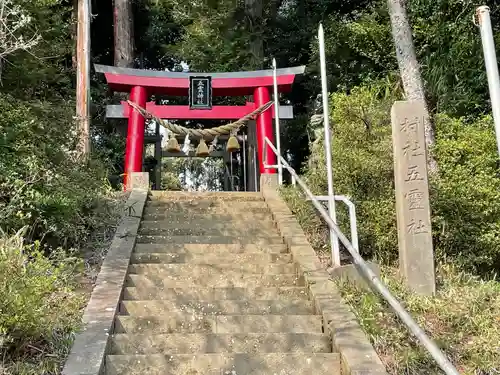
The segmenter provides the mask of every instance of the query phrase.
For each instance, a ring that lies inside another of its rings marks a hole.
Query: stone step
[[[283,238],[277,235],[275,236],[250,237],[252,236],[160,236],[143,235],[139,234],[137,237],[137,243],[154,243],[158,244],[162,243],[197,244],[254,244],[258,245],[279,244],[283,243]]]
[[[267,215],[268,218],[272,218],[271,213],[267,205],[262,202],[246,202],[243,204],[234,205],[233,203],[226,205],[200,205],[202,204],[193,205],[181,204],[179,203],[167,205],[162,202],[154,202],[149,202],[144,209],[144,214],[148,215],[152,215],[193,214],[229,214],[236,215],[241,212],[245,212],[248,214]],[[258,203],[258,205],[247,206],[248,203]]]
[[[109,354],[159,354],[163,353],[174,354],[219,353],[276,353],[280,352],[289,353],[295,352],[304,353],[330,353],[332,349],[332,343],[329,335],[317,333],[260,333],[226,334],[196,334],[165,334],[161,335],[139,334],[130,335],[124,334],[114,335],[111,339]]]
[[[216,215],[210,215],[207,218],[206,215],[193,216],[190,217],[180,216],[154,220],[144,219],[141,222],[141,229],[148,228],[177,228],[181,229],[200,228],[204,229],[209,228],[223,230],[235,228],[251,228],[255,230],[259,229],[266,230],[278,230],[273,220],[269,218],[265,219],[259,218],[256,220],[253,216],[241,217],[234,216],[227,218],[221,218]]]
[[[167,315],[138,317],[118,315],[115,319],[113,335],[122,333],[131,334],[155,332],[153,334],[187,333],[322,333],[322,317],[318,315],[237,315],[228,316],[222,315],[209,316],[186,314],[182,316],[171,317]]]
[[[205,253],[132,253],[131,264],[166,264],[170,263],[211,264],[216,264],[223,263],[228,261],[228,253],[215,253],[207,252]],[[232,254],[230,259],[233,264],[250,263],[271,263],[284,264],[289,263],[293,260],[291,254],[282,254],[264,253],[236,253]]]
[[[121,301],[119,311],[121,315],[142,316],[161,316],[165,314],[171,317],[177,316],[181,317],[185,314],[202,315],[202,316],[213,315],[242,315],[246,314],[253,315],[304,315],[313,314],[314,310],[312,302],[307,300],[281,300],[276,301],[262,300],[238,300],[190,301],[180,300],[176,301],[168,300],[152,300],[147,301]]]
[[[174,278],[188,278],[194,275],[222,275],[228,272],[244,274],[265,274],[269,275],[292,274],[295,272],[295,266],[293,263],[281,264],[262,262],[258,263],[232,263],[210,264],[193,264],[189,263],[169,264],[131,264],[129,267],[129,274],[141,274],[149,276],[156,276]],[[226,258],[226,262],[232,260]]]
[[[151,191],[147,198],[150,200],[189,200],[212,199],[226,201],[262,201],[264,198],[260,192],[196,192],[174,191]]]
[[[264,218],[258,217],[258,222],[253,215],[248,215],[244,216],[236,215],[226,217],[226,216],[211,214],[209,215],[173,215],[164,219],[143,219],[141,223],[141,227],[176,228],[205,228],[212,227],[215,229],[227,229],[235,226],[247,226],[256,229],[276,229],[276,225],[271,217]]]
[[[223,300],[249,300],[247,299],[261,300],[308,299],[307,290],[303,287],[267,287],[245,288],[211,288],[207,287],[193,288],[147,288],[125,287],[123,294],[123,300]]]
[[[220,220],[229,220],[235,218],[242,220],[259,219],[273,220],[272,214],[268,208],[260,207],[219,207],[203,209],[199,208],[198,209],[177,207],[167,208],[146,206],[143,211],[143,219],[148,220],[158,220],[167,219],[174,217],[178,220],[191,218],[195,219],[201,216],[216,217]]]
[[[199,201],[187,202],[171,202],[149,201],[146,205],[144,210],[146,214],[159,214],[163,213],[172,214],[176,213],[179,214],[235,214],[242,212],[246,212],[248,214],[268,214],[271,218],[271,213],[266,202],[231,202],[227,203],[217,202],[203,202]]]
[[[191,244],[181,243],[166,243],[162,244],[140,243],[136,243],[134,250],[135,254],[168,253],[182,254],[188,256],[197,256],[201,254],[207,254],[232,256],[236,254],[279,254],[288,253],[288,250],[285,244],[269,244],[263,245],[234,243],[218,244],[205,244],[195,243]]]
[[[252,201],[226,201],[219,199],[190,199],[186,200],[151,200],[147,202],[146,207],[153,208],[157,208],[169,210],[174,209],[200,210],[213,209],[231,210],[249,208],[268,209],[268,205],[264,200]]]
[[[129,274],[126,279],[126,287],[153,288],[191,288],[210,285],[212,287],[220,288],[237,287],[241,288],[264,287],[304,286],[304,281],[303,277],[299,277],[295,274],[266,275],[254,274],[249,274],[245,275],[238,272],[228,272],[218,274],[214,273],[200,275],[196,274],[185,277],[171,277],[168,275],[139,275]]]
[[[232,225],[228,225],[222,226],[215,223],[207,223],[203,226],[198,226],[194,224],[188,225],[179,225],[178,227],[171,225],[165,227],[145,225],[141,225],[139,232],[141,235],[164,236],[234,236],[236,237],[241,236],[250,237],[248,236],[265,237],[273,237],[278,235],[277,229],[273,227],[269,228],[255,227],[248,226],[247,228],[240,226],[239,228]]]
[[[106,358],[105,375],[112,375],[219,375],[223,374],[240,375],[272,375],[276,374],[297,375],[311,374],[318,375],[340,375],[340,356],[336,353],[258,353],[254,354],[239,353],[235,354],[205,354],[163,355],[159,354],[147,355],[108,355]]]
[[[259,212],[251,212],[244,210],[217,212],[218,213],[210,212],[182,211],[173,211],[151,210],[151,212],[143,212],[143,220],[153,221],[158,220],[177,222],[186,221],[184,222],[197,221],[206,221],[208,220],[228,223],[232,222],[261,221],[265,224],[274,223],[272,216],[269,211]]]
[[[150,224],[159,224],[155,226],[161,227],[185,225],[194,225],[198,226],[208,224],[224,226],[233,225],[239,226],[246,225],[250,225],[254,227],[275,228],[276,226],[271,215],[257,215],[245,212],[235,212],[224,214],[204,214],[177,212],[170,215],[165,215],[159,214],[160,218],[151,218],[143,217],[141,225]]]

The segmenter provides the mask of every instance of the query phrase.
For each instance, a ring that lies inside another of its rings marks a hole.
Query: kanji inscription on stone
[[[406,200],[407,198],[408,209],[411,210],[421,209],[425,209],[425,208],[422,204],[422,202],[424,198],[424,194],[418,189],[412,189],[407,193],[405,195]]]
[[[410,165],[412,166],[408,166],[406,174],[405,182],[420,181],[422,181],[424,179],[420,173],[419,166],[417,165]]]
[[[391,110],[394,159],[394,167],[399,254],[401,274],[406,280],[410,288],[423,295],[431,295],[435,293],[435,272],[430,213],[429,195],[424,130],[424,118],[425,114],[423,102],[396,101]]]
[[[403,151],[405,156],[408,155],[415,156],[424,155],[423,148],[422,148],[417,140],[414,140],[411,142],[408,140],[403,147]]]
[[[190,109],[212,109],[212,84],[210,76],[205,77],[201,77],[191,76],[190,79],[189,95]]]

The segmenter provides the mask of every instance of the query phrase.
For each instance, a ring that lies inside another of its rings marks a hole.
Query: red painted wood
[[[189,78],[177,78],[155,77],[137,76],[108,73],[104,73],[109,87],[116,92],[129,92],[132,87],[139,86],[147,88],[149,94],[164,94],[178,96],[187,96],[189,87]],[[212,78],[212,90],[214,96],[235,96],[252,95],[254,90],[259,87],[273,87],[273,76],[263,76],[261,77],[229,78]],[[295,74],[277,76],[277,80],[280,92],[290,92],[295,76]]]
[[[208,119],[231,120],[240,119],[257,108],[253,102],[248,102],[243,106],[215,106],[210,110],[191,110],[189,106],[175,105],[157,105],[153,102],[147,102],[146,107],[147,111],[162,119],[177,119],[181,120],[188,119]],[[122,101],[123,116],[128,119],[131,108],[125,101]],[[274,119],[274,107],[271,107],[268,111]]]
[[[273,118],[270,111],[265,111],[258,116],[256,120],[257,128],[257,141],[259,164],[260,174],[266,173],[271,174],[277,173],[275,169],[268,169],[264,167],[264,164],[271,165],[276,165],[276,156],[270,147],[265,144],[265,139],[266,137],[274,144]],[[270,93],[268,87],[257,87],[254,92],[254,97],[256,108],[270,101]],[[267,147],[267,161],[263,161],[264,153],[264,147]]]
[[[133,172],[141,172],[142,170],[143,152],[145,128],[145,119],[137,110],[133,110],[131,115],[128,120],[128,127],[126,143],[125,164],[125,173],[124,184],[127,188],[127,176]],[[130,100],[142,107],[146,106],[147,96],[147,91],[145,87],[139,86],[134,86],[130,92]]]

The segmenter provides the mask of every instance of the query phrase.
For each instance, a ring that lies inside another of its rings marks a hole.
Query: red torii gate
[[[129,99],[158,117],[164,119],[238,119],[270,101],[270,91],[273,86],[273,70],[266,70],[243,72],[217,73],[186,73],[113,67],[95,64],[96,73],[104,73],[109,88],[116,92],[129,92]],[[211,76],[213,96],[238,96],[253,95],[255,103],[248,102],[243,106],[214,106],[209,109],[192,109],[188,106],[173,106],[157,105],[153,102],[147,102],[149,95],[156,95],[189,96],[190,77],[206,77]],[[126,102],[121,102],[122,113],[110,117],[128,118],[128,124],[125,160],[125,176],[132,172],[142,172],[143,151],[145,128],[145,119],[136,110],[131,108]],[[263,160],[263,149],[265,136],[274,143],[273,119],[274,107],[256,117],[257,129],[257,147],[260,173],[276,173],[275,169],[266,169],[265,165],[276,165],[276,157],[270,148],[266,151],[267,161]],[[276,69],[277,83],[279,92],[289,92],[297,74],[304,74],[305,66]]]

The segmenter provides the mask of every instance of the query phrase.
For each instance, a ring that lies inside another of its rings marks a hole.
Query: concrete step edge
[[[268,222],[274,222],[274,221],[270,212],[254,212],[241,209],[243,210],[236,210],[216,212],[205,212],[184,210],[182,211],[170,211],[158,210],[158,212],[148,213],[143,213],[143,218],[149,220],[170,220],[177,221],[190,219],[191,220],[216,219],[221,220],[221,221],[234,219],[245,220],[253,218],[257,218],[260,220],[265,220]],[[157,219],[153,218],[157,215]]]
[[[280,237],[276,229],[248,228],[237,228],[232,226],[225,228],[217,227],[212,225],[208,225],[205,227],[201,226],[183,227],[171,226],[173,227],[141,227],[138,232],[139,235],[162,236],[205,236],[244,237],[253,236],[267,238],[271,238],[276,236]]]
[[[177,243],[160,244],[148,243],[136,243],[134,250],[134,253],[139,254],[145,254],[153,252],[162,253],[195,254],[217,253],[218,254],[263,254],[267,253],[272,254],[289,254],[287,247],[284,243],[276,244],[267,244],[263,245],[235,243],[231,244],[213,244],[193,243],[189,244]]]
[[[204,254],[200,253],[196,254],[168,253],[133,253],[131,259],[131,264],[181,264],[186,263],[204,265],[216,265],[227,261],[228,253],[212,253]],[[292,262],[292,258],[291,254],[283,253],[274,254],[272,253],[254,252],[256,253],[240,253],[232,254],[231,262],[234,264],[260,262],[264,262],[272,264],[287,264]]]
[[[127,275],[125,285],[127,287],[165,287],[169,288],[178,287],[196,287],[200,285],[206,286],[208,284],[214,287],[249,287],[304,286],[304,277],[293,274],[268,275],[252,274],[246,275],[225,273],[218,275],[194,275],[186,277],[170,277],[167,275],[155,278],[151,275],[137,275],[131,274]]]
[[[205,199],[209,198],[227,200],[239,199],[248,200],[264,200],[263,195],[259,192],[195,192],[173,191],[151,191],[148,196],[148,198],[153,199],[189,199],[187,200],[196,199]]]
[[[312,301],[301,299],[291,300],[217,300],[207,301],[191,300],[187,301],[171,300],[153,300],[131,301],[120,301],[119,313],[123,315],[138,316],[167,313],[171,316],[188,313],[196,315],[202,315],[206,316],[211,315],[242,315],[246,314],[257,315],[310,315],[314,314],[314,306]]]
[[[190,275],[194,273],[218,273],[230,271],[245,274],[260,274],[265,273],[269,275],[292,274],[296,271],[296,266],[292,263],[271,263],[267,262],[259,263],[225,263],[229,260],[225,259],[223,263],[204,263],[200,264],[192,263],[167,263],[157,264],[153,263],[129,264],[129,274],[160,275],[179,276]]]
[[[180,299],[187,300],[187,299],[214,300],[224,299],[229,300],[240,300],[251,299],[258,300],[309,299],[306,287],[265,287],[261,288],[257,287],[253,288],[210,288],[204,287],[195,289],[191,288],[149,288],[125,287],[123,293],[123,301],[128,300],[176,300]]]
[[[207,316],[198,316],[190,314],[184,314],[184,316],[169,317],[167,316],[128,316],[118,315],[115,319],[113,334],[128,333],[128,334],[145,333],[152,331],[156,334],[175,333],[323,333],[323,323],[321,315],[254,315],[250,314],[225,316],[227,315]]]
[[[234,334],[228,333],[174,333],[172,334],[122,334],[112,335],[108,354],[159,354],[163,353],[178,354],[215,353],[290,353],[294,352],[313,353],[332,353],[332,343],[329,335],[322,333],[238,333]]]
[[[163,375],[190,375],[194,374],[215,375],[225,374],[248,375],[269,375],[276,374],[299,375],[307,374],[322,375],[340,375],[341,371],[340,364],[340,355],[336,353],[258,353],[252,354],[239,353],[235,354],[195,354],[163,355],[159,354],[147,355],[108,355],[106,358],[105,375],[129,375],[134,374]]]
[[[188,236],[190,235],[182,236],[152,235],[137,234],[137,243],[171,243],[194,244],[279,244],[283,243],[283,238],[277,234],[274,236],[261,236],[257,237],[245,236]]]

